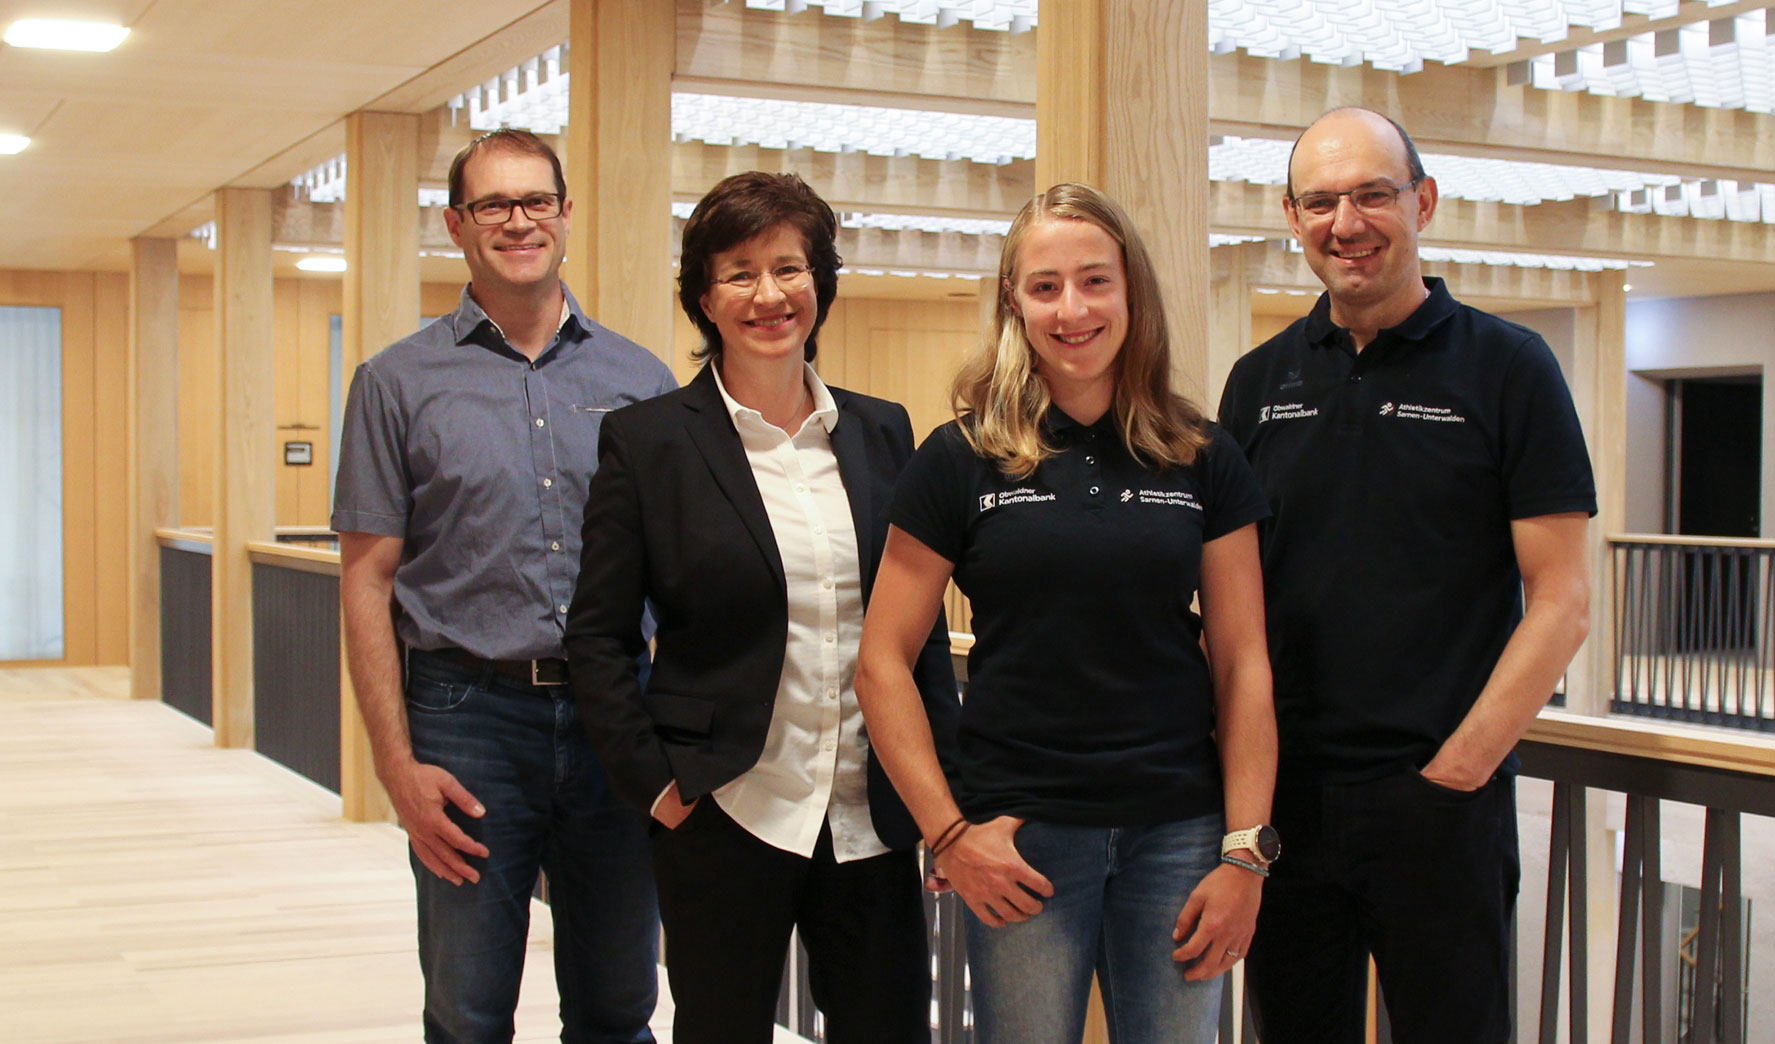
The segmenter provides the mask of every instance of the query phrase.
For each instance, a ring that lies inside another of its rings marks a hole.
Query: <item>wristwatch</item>
[[[1223,838],[1221,849],[1223,855],[1242,849],[1252,851],[1261,865],[1267,866],[1278,858],[1281,853],[1281,845],[1278,832],[1270,825],[1261,825],[1228,833]]]

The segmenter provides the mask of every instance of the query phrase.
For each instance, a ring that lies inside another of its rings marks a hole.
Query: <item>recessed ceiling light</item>
[[[104,23],[59,19],[22,19],[12,24],[3,36],[6,43],[17,47],[96,52],[107,52],[116,48],[131,32],[128,28]]]
[[[347,270],[347,262],[344,257],[335,255],[316,255],[300,259],[297,263],[298,269],[312,272],[341,273]]]
[[[27,136],[11,134],[0,134],[0,155],[10,155],[19,153],[30,144],[31,139]]]

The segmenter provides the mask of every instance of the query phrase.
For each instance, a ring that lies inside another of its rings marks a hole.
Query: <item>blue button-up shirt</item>
[[[383,350],[356,369],[345,411],[332,528],[403,538],[406,544],[395,576],[396,634],[409,646],[428,650],[453,645],[490,660],[563,657],[563,626],[578,572],[582,515],[604,413],[672,389],[677,385],[669,370],[654,354],[589,320],[569,294],[557,336],[534,363],[515,350],[465,288],[458,309]]]

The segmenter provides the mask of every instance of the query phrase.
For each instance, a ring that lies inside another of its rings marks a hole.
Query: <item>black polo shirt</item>
[[[1425,280],[1431,295],[1405,322],[1380,334],[1358,355],[1347,331],[1331,322],[1329,296],[1321,296],[1313,312],[1238,361],[1223,394],[1219,418],[1244,449],[1267,493],[1274,517],[1260,528],[1284,783],[1358,780],[1429,761],[1474,703],[1523,612],[1510,522],[1555,513],[1596,511],[1595,490],[1585,444],[1565,380],[1544,340],[1535,332],[1456,302],[1438,278]]]
[[[921,446],[899,481],[889,520],[955,564],[954,579],[971,601],[976,643],[969,656],[969,691],[961,715],[959,778],[951,780],[959,805],[974,820],[1007,813],[1054,823],[1105,826],[1163,822],[1222,811],[1221,780],[1212,738],[1213,690],[1199,639],[1202,623],[1190,607],[1199,579],[1202,544],[1268,515],[1260,488],[1233,441],[1215,426],[1212,442],[1191,466],[1158,470],[1143,465],[1125,449],[1110,414],[1091,426],[1080,425],[1056,408],[1045,422],[1051,443],[1061,450],[1026,479],[1012,480],[969,447],[956,421],[937,430]]]

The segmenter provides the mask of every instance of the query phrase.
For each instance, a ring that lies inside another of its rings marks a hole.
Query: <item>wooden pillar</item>
[[[159,699],[161,694],[159,550],[153,530],[179,524],[177,423],[179,282],[175,239],[138,238],[131,241],[129,377],[129,416],[132,444],[128,537],[130,694],[137,699]]]
[[[245,545],[248,540],[275,540],[275,449],[272,237],[272,196],[270,190],[223,188],[216,193],[217,255],[213,290],[219,362],[214,393],[219,404],[213,526],[212,599],[213,728],[217,746],[250,747],[253,742],[253,678],[252,575]]]
[[[1207,48],[1207,0],[1042,0],[1039,8],[1036,185],[1038,192],[1059,181],[1083,181],[1105,190],[1129,212],[1153,258],[1163,288],[1177,387],[1199,398],[1207,388],[1208,206],[1207,130],[1210,57]]]
[[[384,347],[418,329],[420,312],[418,174],[421,116],[411,114],[360,112],[347,116],[347,187],[345,203],[345,271],[341,378],[347,381],[360,363]],[[373,758],[346,665],[341,626],[340,691],[341,793],[344,817],[355,822],[391,819],[392,808],[374,772]],[[331,392],[343,396],[343,388]]]
[[[1251,272],[1254,263],[1261,258],[1265,243],[1227,245],[1209,251],[1209,300],[1205,389],[1200,405],[1211,414],[1215,413],[1227,378],[1234,363],[1252,347]]]
[[[1615,676],[1614,590],[1608,534],[1625,531],[1626,432],[1625,295],[1622,272],[1605,270],[1590,276],[1594,303],[1576,309],[1570,384],[1591,457],[1600,510],[1590,527],[1592,597],[1589,636],[1567,672],[1567,709],[1597,716],[1608,712]],[[1588,1026],[1606,1026],[1611,1016],[1615,931],[1617,921],[1614,838],[1607,821],[1604,801],[1587,801],[1583,838],[1587,852]]]
[[[1613,691],[1615,668],[1614,599],[1611,556],[1607,536],[1624,531],[1626,510],[1626,414],[1625,303],[1622,272],[1604,271],[1591,275],[1594,304],[1577,309],[1574,324],[1573,372],[1569,375],[1574,401],[1587,440],[1597,488],[1599,512],[1590,525],[1592,598],[1589,637],[1568,672],[1567,706],[1577,713],[1606,714]]]
[[[571,0],[569,50],[570,104],[565,165],[574,211],[563,277],[588,316],[655,352],[670,365],[673,336],[673,282],[671,242],[671,81],[675,63],[675,4],[658,0]]]

